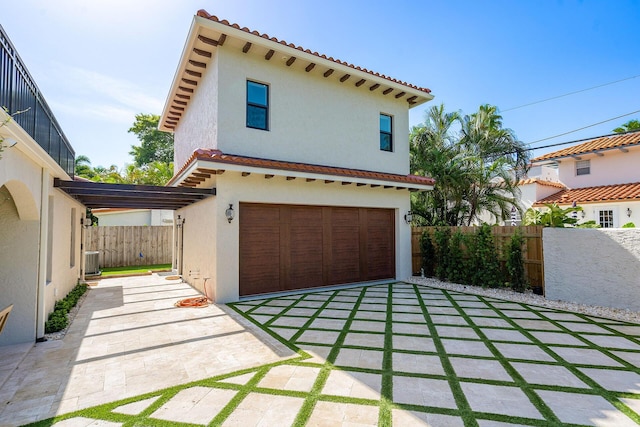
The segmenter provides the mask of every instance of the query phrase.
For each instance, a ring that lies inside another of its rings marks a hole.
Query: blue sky
[[[444,103],[447,109],[471,113],[486,102],[497,106],[502,110],[575,91],[640,75],[639,41],[640,1],[531,1],[519,0],[365,1],[235,0],[231,1],[191,0],[24,0],[3,3],[0,20],[78,154],[88,155],[94,166],[131,163],[130,146],[138,142],[134,135],[127,133],[137,112],[160,113],[170,86],[193,16],[200,7],[219,17],[302,46],[417,85],[431,88],[436,99],[410,111],[410,125],[420,124],[429,105]],[[504,125],[514,130],[518,138],[528,143],[640,110],[640,76],[622,82],[532,106],[503,112]],[[629,119],[640,117],[638,113],[532,146],[562,142],[606,134]]]

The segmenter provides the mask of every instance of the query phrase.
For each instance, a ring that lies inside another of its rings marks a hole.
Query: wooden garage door
[[[240,295],[247,295],[391,278],[395,278],[395,253],[394,210],[388,209],[354,208],[255,204],[241,203],[239,216],[240,230]]]

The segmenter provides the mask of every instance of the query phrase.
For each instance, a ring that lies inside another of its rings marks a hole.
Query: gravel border
[[[484,296],[503,299],[548,308],[564,310],[588,315],[634,323],[640,323],[640,312],[636,312],[626,309],[598,306],[587,305],[557,300],[549,300],[542,296],[530,292],[520,293],[504,288],[485,288],[463,285],[447,282],[443,282],[435,278],[411,277],[406,282],[442,289]]]

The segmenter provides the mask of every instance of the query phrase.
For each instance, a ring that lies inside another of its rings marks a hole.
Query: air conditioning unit
[[[100,274],[99,265],[99,251],[85,251],[85,275],[96,275]]]

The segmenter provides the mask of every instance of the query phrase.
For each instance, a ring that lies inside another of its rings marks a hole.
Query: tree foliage
[[[132,150],[129,154],[133,156],[135,165],[139,167],[155,162],[169,163],[173,162],[174,148],[174,141],[173,134],[161,131],[158,128],[160,116],[152,114],[139,113],[135,117],[134,125],[127,131],[135,134],[141,143],[139,146],[132,146]]]
[[[154,161],[140,167],[133,164],[127,165],[121,171],[115,164],[107,168],[102,166],[91,167],[91,161],[86,155],[78,155],[75,161],[75,170],[76,176],[82,177],[97,182],[124,184],[138,184],[163,186],[170,180],[173,174],[173,163],[166,163],[158,161]]]
[[[636,119],[632,119],[618,127],[614,129],[613,130],[614,133],[623,133],[636,130],[640,130],[640,121]]]
[[[483,105],[473,114],[467,116],[457,112],[447,113],[442,104],[428,110],[423,124],[412,129],[410,140],[410,164],[412,173],[434,178],[436,182],[433,191],[416,193],[412,196],[412,210],[419,225],[470,225],[484,212],[488,212],[498,220],[505,220],[510,217],[511,206],[517,206],[520,193],[517,183],[527,170],[530,159],[530,155],[524,144],[518,140],[512,130],[503,128],[502,119],[495,106]]]
[[[575,225],[578,221],[577,217],[576,219],[569,215],[574,212],[579,212],[583,210],[580,206],[564,208],[559,207],[555,202],[551,204],[545,204],[546,209],[544,211],[540,211],[530,208],[525,212],[524,221],[524,225],[541,225],[545,227],[557,227],[561,228]]]

